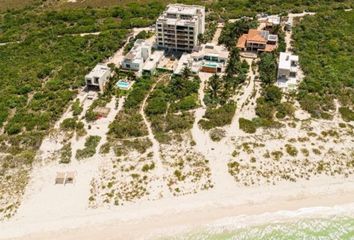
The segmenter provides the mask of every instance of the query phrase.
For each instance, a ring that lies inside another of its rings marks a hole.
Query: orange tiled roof
[[[243,34],[238,40],[236,46],[238,48],[245,48],[246,43],[248,35],[249,34]]]
[[[248,41],[253,42],[262,43],[266,44],[267,42],[267,40],[261,35],[260,31],[259,31],[255,29],[249,29],[247,40]]]
[[[266,52],[271,52],[277,48],[277,45],[267,44],[266,43],[266,48],[263,50]]]

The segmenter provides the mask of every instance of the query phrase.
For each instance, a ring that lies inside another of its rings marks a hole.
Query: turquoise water
[[[129,83],[124,81],[118,81],[116,85],[117,87],[121,88],[125,88],[129,87]]]
[[[295,221],[266,224],[249,227],[229,229],[231,227],[212,227],[196,230],[195,231],[179,235],[160,238],[159,240],[165,240],[169,239],[176,240],[249,240],[268,239],[295,240],[300,239],[319,240],[330,240],[335,239],[342,240],[349,240],[354,239],[354,217],[338,217],[311,219],[299,219]]]

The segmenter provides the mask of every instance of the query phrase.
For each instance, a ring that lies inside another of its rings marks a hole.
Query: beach
[[[152,239],[162,236],[171,235],[190,231],[190,230],[212,224],[221,219],[230,218],[244,220],[237,223],[238,227],[243,227],[280,221],[288,218],[293,220],[299,217],[301,213],[308,212],[307,217],[316,217],[327,214],[322,208],[327,207],[332,208],[331,215],[337,210],[338,214],[352,214],[353,206],[349,204],[354,200],[353,178],[332,178],[325,177],[292,184],[280,184],[276,186],[234,189],[236,191],[221,194],[217,192],[209,191],[187,196],[158,200],[109,209],[87,209],[74,215],[69,213],[64,214],[60,217],[51,215],[44,218],[40,218],[28,220],[17,217],[0,225],[0,239],[56,239],[60,240],[77,239]],[[298,209],[320,209],[322,211],[299,210]],[[287,211],[291,211],[286,215],[278,213]],[[338,208],[339,205],[347,205],[342,208]]]

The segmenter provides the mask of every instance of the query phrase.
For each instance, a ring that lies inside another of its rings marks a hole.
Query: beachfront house
[[[164,57],[164,53],[165,52],[156,50],[151,55],[145,62],[143,68],[143,74],[153,75],[155,72],[158,65],[163,58]]]
[[[204,72],[213,73],[219,73],[224,71],[229,55],[229,53],[225,47],[209,43],[200,46],[194,49],[191,54],[185,53],[182,55],[174,69],[174,74],[179,75],[183,72],[184,68],[187,67],[191,69],[192,73]]]
[[[152,45],[146,41],[142,39],[137,39],[134,44],[134,45],[127,55],[124,58],[121,64],[121,68],[127,70],[131,70],[137,73],[137,75],[141,75],[145,61],[148,59],[151,54]]]
[[[199,63],[200,67],[200,71],[204,72],[213,73],[219,73],[223,71],[224,71],[229,54],[228,50],[223,46],[215,45],[216,44],[206,43],[208,44],[204,44],[199,47],[198,51],[194,51],[191,55],[191,58],[192,56],[194,62]]]
[[[158,49],[175,50],[173,51],[191,52],[198,44],[198,35],[203,34],[205,30],[205,7],[201,6],[192,5],[176,4],[169,4],[166,9],[161,16],[157,19],[156,26],[156,41]]]
[[[243,34],[238,40],[236,45],[241,51],[258,52],[271,52],[277,48],[278,40],[278,36],[273,34],[270,34],[269,31],[264,30],[250,29],[249,30],[247,34]]]
[[[283,88],[292,88],[297,84],[298,78],[298,73],[299,69],[298,67],[299,63],[299,59],[297,55],[292,55],[291,53],[281,52],[280,54],[278,68],[277,79],[277,83],[278,87]]]
[[[93,70],[88,74],[85,77],[86,86],[88,90],[94,89],[103,92],[108,81],[110,77],[111,73],[111,69],[107,66],[103,64],[97,64]]]

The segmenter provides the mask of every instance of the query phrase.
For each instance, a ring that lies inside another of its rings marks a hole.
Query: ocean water
[[[261,239],[272,240],[296,240],[300,239],[305,240],[354,240],[354,221],[353,208],[337,208],[319,208],[303,209],[296,211],[286,211],[275,213],[271,213],[255,216],[241,216],[222,219],[209,225],[196,229],[190,229],[181,233],[176,234],[159,238],[159,240],[250,240],[257,240]]]

